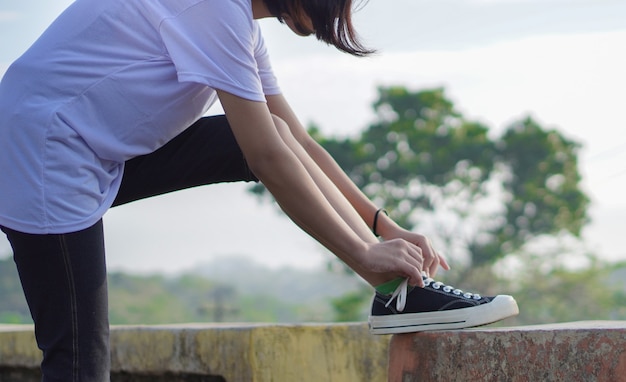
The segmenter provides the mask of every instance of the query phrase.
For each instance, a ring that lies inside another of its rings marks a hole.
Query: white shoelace
[[[408,279],[404,279],[402,283],[397,287],[390,298],[385,305],[386,308],[391,304],[392,300],[397,297],[396,302],[396,310],[400,312],[404,310],[406,303],[406,298],[408,291]]]
[[[479,294],[464,292],[460,289],[455,288],[436,281],[429,277],[424,277],[424,287],[430,286],[436,290],[442,289],[445,293],[451,293],[457,296],[469,299],[479,300],[482,298]],[[408,279],[405,279],[395,290],[390,298],[385,305],[387,308],[395,298],[396,300],[396,309],[398,312],[402,312],[406,305],[406,301],[408,290]]]

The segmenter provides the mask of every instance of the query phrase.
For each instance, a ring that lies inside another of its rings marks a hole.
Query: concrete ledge
[[[412,333],[393,336],[390,344],[388,382],[435,381],[509,381],[513,382],[532,381],[593,381],[619,382],[626,381],[626,322],[597,321],[571,323],[510,328],[474,329],[451,331]]]
[[[300,381],[369,381],[409,382],[414,381],[492,381],[496,382],[555,381],[595,381],[619,382],[626,381],[626,322],[591,321],[585,322],[510,328],[482,328],[466,330],[415,333],[391,336],[371,336],[366,324],[296,325],[235,324],[213,325],[203,324],[113,327],[111,336],[112,352],[112,382],[127,382]],[[35,344],[32,326],[0,325],[0,382],[37,382],[41,354]]]
[[[32,325],[4,325],[0,324],[0,368],[38,368],[41,358],[41,353],[36,344]]]
[[[389,336],[370,336],[367,324],[354,324],[306,325],[280,325],[226,324],[222,325],[192,324],[182,325],[113,327],[111,334],[112,360],[112,381],[258,381],[386,381]],[[0,326],[0,381],[29,381],[34,379],[17,379],[8,375],[26,375],[39,367],[41,355],[35,344],[32,326]]]

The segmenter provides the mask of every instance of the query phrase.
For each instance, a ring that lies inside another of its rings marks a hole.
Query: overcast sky
[[[274,20],[263,20],[263,29],[283,91],[305,123],[316,122],[326,134],[350,135],[362,129],[372,120],[371,106],[378,85],[404,85],[414,89],[443,86],[461,112],[490,126],[495,135],[513,120],[530,114],[546,126],[559,129],[565,135],[583,144],[580,156],[584,188],[592,198],[592,222],[584,233],[589,248],[609,259],[626,259],[626,251],[620,241],[626,225],[626,116],[624,112],[626,81],[626,54],[626,1],[614,0],[372,0],[354,16],[359,30],[369,45],[380,50],[375,57],[360,59],[349,57],[308,38],[298,38]],[[141,272],[176,272],[217,256],[246,255],[267,265],[309,267],[321,264],[331,256],[271,206],[259,203],[245,192],[245,184],[206,187],[139,202],[112,210],[105,216],[109,268]],[[0,6],[0,74],[25,49],[70,1],[3,0]],[[0,254],[9,252],[7,241],[0,237]]]

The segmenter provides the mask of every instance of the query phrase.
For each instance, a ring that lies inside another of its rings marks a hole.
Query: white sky
[[[626,69],[626,1],[580,0],[517,0],[371,0],[356,16],[359,29],[368,42],[380,51],[376,57],[364,59],[348,57],[310,39],[297,37],[273,20],[262,21],[265,35],[283,91],[305,123],[313,121],[327,134],[352,134],[366,127],[372,117],[370,104],[375,100],[377,85],[404,85],[414,89],[445,85],[449,96],[466,116],[481,120],[497,133],[514,119],[530,114],[547,126],[553,127],[585,145],[580,155],[583,186],[592,198],[592,223],[584,233],[588,247],[609,259],[626,259],[626,251],[619,240],[624,230],[626,218],[626,202],[622,196],[626,188],[626,114],[623,110]],[[331,256],[269,205],[259,205],[253,197],[246,194],[244,185],[232,184],[196,189],[141,202],[111,210],[105,218],[110,268],[141,272],[176,272],[217,256],[244,254],[270,266],[288,265],[306,267],[318,265]],[[4,0],[0,6],[0,74],[70,1],[48,3],[32,0]],[[7,241],[0,237],[0,254],[9,252]]]

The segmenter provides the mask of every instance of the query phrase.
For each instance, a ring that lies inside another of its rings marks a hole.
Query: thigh
[[[203,117],[178,136],[159,149],[152,153],[132,159],[126,162],[121,187],[113,206],[153,196],[197,186],[224,182],[247,181],[259,181],[256,177],[252,174],[224,116]]]
[[[38,345],[43,352],[42,371],[44,381],[107,381],[110,366],[107,285],[102,221],[89,228],[75,233],[47,235],[26,234],[2,227],[10,242],[24,292],[35,326],[35,332]]]

